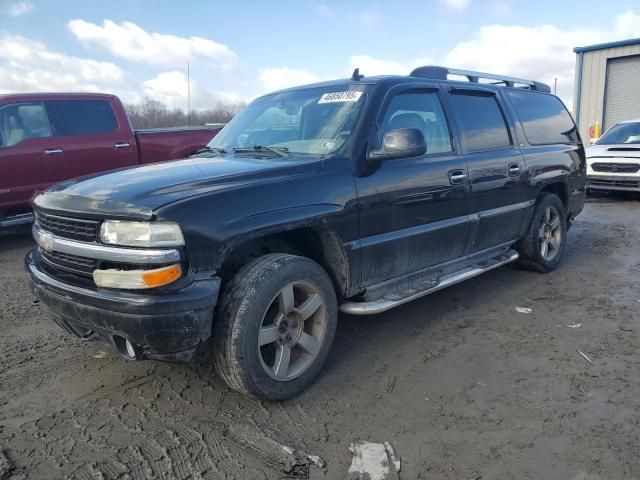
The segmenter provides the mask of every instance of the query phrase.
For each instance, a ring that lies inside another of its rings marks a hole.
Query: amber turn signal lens
[[[143,282],[150,288],[162,286],[170,283],[178,279],[182,273],[180,264],[176,264],[166,267],[152,270],[142,275]]]
[[[170,266],[149,270],[119,270],[115,269],[97,270],[93,271],[93,277],[95,282],[98,287],[127,289],[144,289],[162,286],[170,283],[180,278],[182,273],[180,264],[175,264]]]

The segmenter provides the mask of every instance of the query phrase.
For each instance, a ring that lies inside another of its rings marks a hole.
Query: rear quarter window
[[[525,135],[529,143],[533,145],[544,145],[562,143],[574,143],[579,141],[577,129],[573,120],[562,102],[555,96],[548,94],[523,90],[506,90],[506,95],[513,107],[519,120],[522,124]]]

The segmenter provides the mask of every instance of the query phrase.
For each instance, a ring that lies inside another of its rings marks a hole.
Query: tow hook
[[[122,336],[118,335],[113,335],[113,341],[116,347],[117,352],[123,357],[129,360],[142,360],[144,357],[141,352],[139,347],[135,345],[128,339]]]

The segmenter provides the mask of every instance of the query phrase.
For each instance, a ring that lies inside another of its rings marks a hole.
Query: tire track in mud
[[[315,422],[299,407],[288,410],[277,404],[267,408],[261,401],[210,386],[209,382],[193,385],[198,375],[187,372],[184,379],[178,376],[178,381],[156,374],[146,377],[135,378],[116,386],[104,387],[75,399],[67,409],[47,412],[37,419],[21,425],[20,436],[35,439],[24,446],[20,453],[30,456],[38,452],[32,464],[33,472],[45,472],[52,469],[69,478],[129,478],[133,479],[154,478],[180,479],[195,478],[236,478],[257,479],[282,478],[284,469],[276,454],[270,456],[275,450],[271,441],[314,452],[305,439],[314,438]],[[213,415],[218,410],[218,419],[190,415],[193,410]],[[234,433],[232,442],[223,433],[230,428]],[[73,441],[69,441],[68,433],[71,428],[75,433]],[[93,459],[89,464],[81,463],[86,458]]]

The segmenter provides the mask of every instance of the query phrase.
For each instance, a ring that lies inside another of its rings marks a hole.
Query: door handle
[[[508,172],[509,176],[515,177],[520,175],[521,169],[519,165],[517,164],[510,164],[508,167]]]
[[[117,142],[119,143],[115,143],[115,145],[114,145],[116,149],[127,148],[130,146],[130,143],[124,142]]]
[[[465,171],[463,170],[453,170],[448,173],[449,180],[452,185],[458,185],[462,184],[466,181],[467,175]]]
[[[52,155],[61,154],[63,153],[63,149],[59,148],[54,148],[52,149],[45,149],[44,152],[47,155]]]

